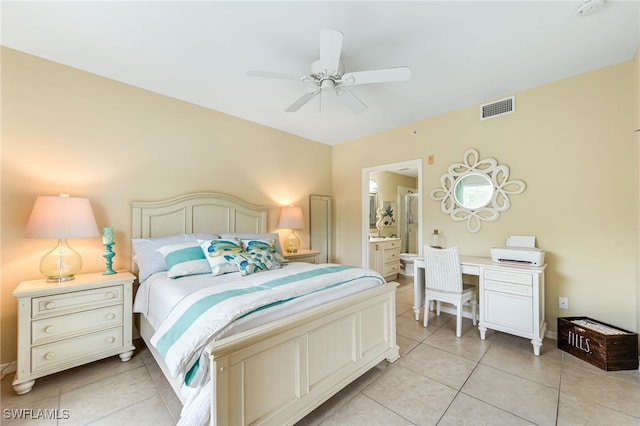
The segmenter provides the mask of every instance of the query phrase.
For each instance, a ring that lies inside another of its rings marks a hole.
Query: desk
[[[479,314],[479,322],[478,327],[481,339],[485,340],[487,328],[531,339],[535,356],[539,354],[546,329],[545,312],[544,281],[544,272],[546,265],[539,267],[494,263],[490,258],[470,256],[460,256],[461,269],[463,274],[479,276],[479,302],[478,306]],[[414,264],[414,304],[413,308],[416,320],[419,320],[420,309],[424,304],[424,259],[415,259]]]

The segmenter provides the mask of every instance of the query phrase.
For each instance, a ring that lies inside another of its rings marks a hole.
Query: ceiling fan
[[[400,67],[352,72],[345,72],[344,64],[340,61],[343,39],[343,34],[336,30],[323,28],[320,32],[320,58],[311,64],[311,74],[301,77],[283,73],[252,70],[246,72],[250,76],[304,81],[311,83],[314,87],[308,91],[286,108],[285,112],[295,112],[318,95],[320,101],[319,106],[321,112],[322,93],[334,92],[341,101],[355,113],[361,113],[367,109],[367,105],[358,98],[349,88],[351,86],[409,80],[412,71],[407,67]]]

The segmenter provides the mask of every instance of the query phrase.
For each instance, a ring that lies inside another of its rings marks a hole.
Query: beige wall
[[[502,244],[509,234],[536,234],[539,246],[547,250],[547,322],[554,331],[556,316],[587,315],[633,330],[640,330],[637,244],[639,237],[640,162],[638,152],[640,119],[638,59],[515,94],[517,113],[480,123],[477,105],[340,145],[331,147],[3,48],[2,53],[2,107],[1,330],[1,363],[15,360],[16,303],[11,293],[20,280],[39,278],[38,261],[54,242],[23,239],[23,231],[36,195],[64,192],[91,198],[99,227],[110,225],[116,230],[115,268],[129,268],[130,201],[159,199],[193,191],[215,191],[233,194],[257,204],[269,205],[269,229],[276,230],[279,205],[295,203],[307,210],[309,193],[333,194],[335,234],[335,261],[356,265],[361,264],[361,169],[434,155],[434,164],[423,163],[423,237],[425,242],[431,229],[440,229],[448,246],[457,245],[463,254],[488,255],[488,247]],[[512,199],[512,208],[496,222],[484,224],[479,234],[467,233],[464,224],[452,222],[428,196],[450,163],[462,161],[463,152],[470,147],[511,167],[511,177],[525,180],[528,190]],[[83,255],[85,272],[104,269],[100,238],[71,241]],[[571,310],[558,312],[557,296],[569,297]],[[308,229],[301,233],[303,247],[308,244]]]
[[[54,241],[24,240],[23,232],[36,196],[57,194],[63,192],[90,198],[99,227],[113,226],[116,234],[114,267],[124,269],[130,266],[130,201],[163,199],[187,192],[214,191],[235,195],[250,202],[274,207],[268,212],[269,230],[277,230],[278,206],[292,203],[304,207],[306,227],[300,234],[303,247],[308,247],[308,195],[331,193],[331,147],[173,99],[165,97],[11,50],[2,48],[2,149],[1,296],[1,363],[16,360],[16,302],[11,293],[20,280],[40,278],[38,263],[43,254],[54,246]],[[103,247],[100,238],[72,240],[70,244],[83,255],[83,272],[104,271]]]
[[[638,254],[638,147],[636,107],[638,80],[637,59],[564,80],[516,93],[516,113],[484,121],[479,121],[479,106],[475,105],[334,147],[333,166],[334,196],[336,215],[337,261],[360,265],[361,249],[360,213],[362,168],[423,158],[423,240],[427,241],[428,232],[436,227],[443,233],[447,246],[458,246],[462,254],[489,256],[489,247],[503,245],[508,235],[536,235],[538,246],[547,251],[546,317],[549,329],[556,331],[556,316],[585,315],[632,330],[638,329]],[[439,178],[451,162],[461,162],[463,153],[470,148],[476,148],[482,157],[492,157],[511,168],[511,178],[524,180],[528,187],[523,194],[511,197],[512,207],[495,222],[484,222],[479,233],[468,233],[464,223],[455,223],[440,211],[439,203],[430,199],[430,191],[440,186]],[[569,297],[570,309],[558,311],[558,296]],[[435,156],[431,166],[426,160],[429,155]]]

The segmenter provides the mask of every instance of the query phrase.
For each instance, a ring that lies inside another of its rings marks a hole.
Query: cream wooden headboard
[[[212,233],[217,234],[237,232],[250,233],[266,233],[267,208],[251,204],[229,195],[217,193],[192,193],[161,201],[145,202],[131,202],[132,212],[132,238],[154,238],[187,233]]]

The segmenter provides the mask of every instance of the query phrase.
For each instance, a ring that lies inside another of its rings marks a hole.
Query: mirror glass
[[[457,204],[462,207],[471,210],[477,209],[488,205],[492,200],[494,189],[491,179],[485,174],[473,173],[469,173],[457,179],[454,188],[454,198]]]
[[[371,228],[375,228],[377,219],[376,213],[378,205],[378,194],[376,193],[370,193],[369,196],[369,227]]]

